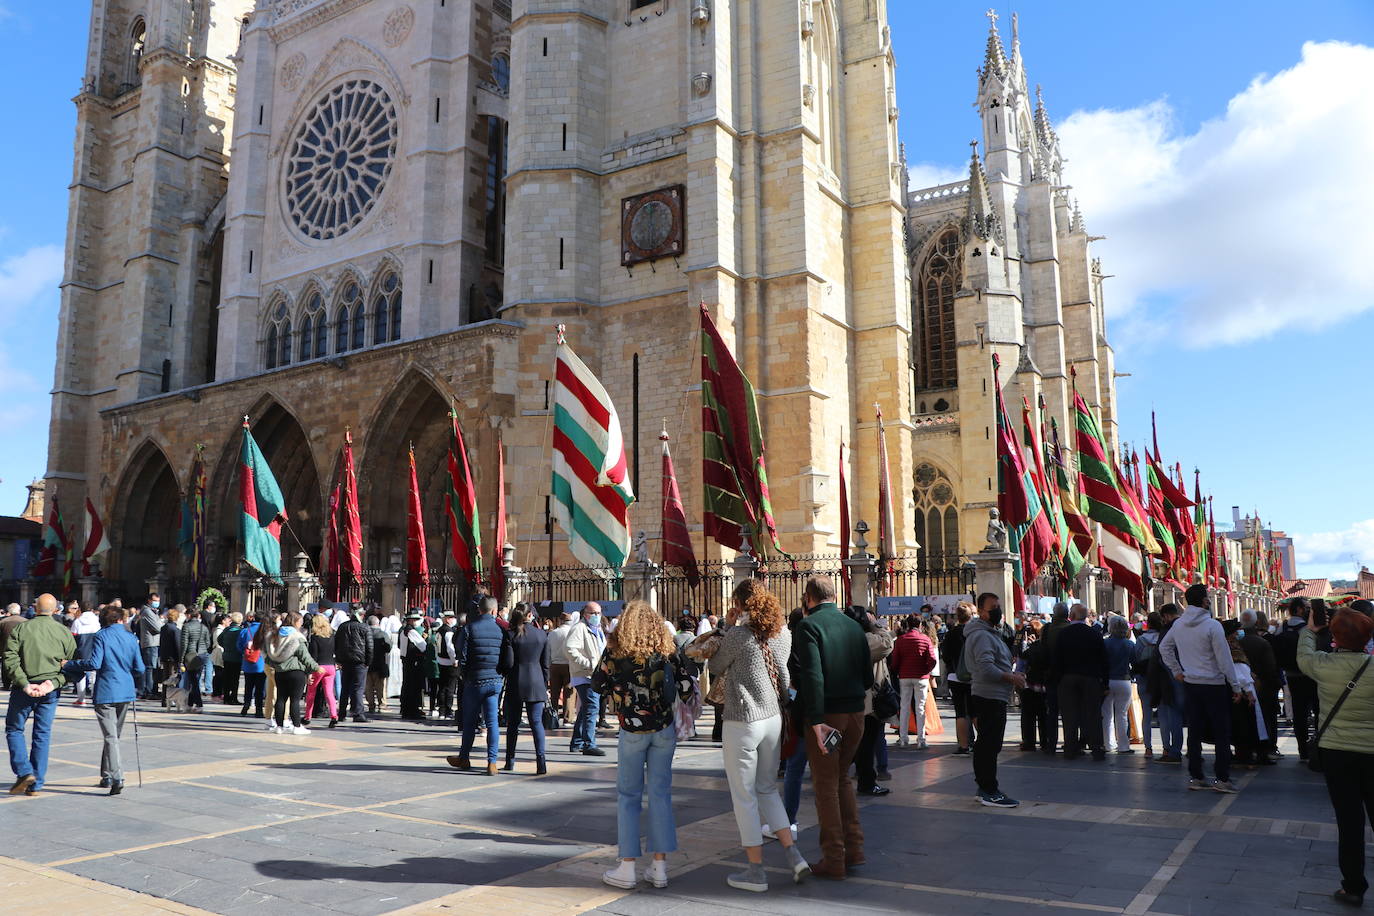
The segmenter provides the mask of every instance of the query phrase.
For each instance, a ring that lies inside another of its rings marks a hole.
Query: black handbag
[[[872,710],[873,716],[881,722],[896,717],[900,710],[900,695],[889,677],[876,684],[873,689]]]
[[[1318,730],[1309,750],[1308,768],[1314,772],[1324,772],[1324,765],[1321,758],[1320,741],[1333,719],[1360,679],[1374,658],[1366,657],[1364,664],[1360,667],[1330,710]]]

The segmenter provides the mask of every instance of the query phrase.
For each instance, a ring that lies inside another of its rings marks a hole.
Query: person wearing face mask
[[[159,669],[162,620],[160,612],[160,599],[157,593],[152,593],[145,604],[138,611],[133,630],[138,639],[144,668],[140,685],[142,698],[154,698],[157,694],[157,673]]]
[[[960,664],[960,679],[971,684],[970,711],[977,732],[972,751],[974,775],[978,790],[978,800],[985,807],[1016,808],[1020,803],[1002,792],[997,779],[997,759],[1002,747],[1006,724],[1007,710],[1012,688],[1025,689],[1026,675],[1013,671],[1011,653],[1002,635],[1003,610],[999,595],[984,592],[976,600],[977,617],[965,626],[965,639]]]
[[[569,666],[570,681],[578,697],[578,709],[570,744],[570,752],[592,756],[605,756],[605,752],[597,747],[597,732],[596,727],[600,706],[600,696],[591,686],[591,674],[599,663],[606,644],[606,635],[602,627],[602,609],[597,602],[588,602],[584,607],[581,618],[569,633],[565,647]]]

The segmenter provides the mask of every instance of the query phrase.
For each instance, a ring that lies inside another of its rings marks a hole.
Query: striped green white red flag
[[[560,325],[556,362],[554,392],[554,431],[552,465],[552,515],[568,536],[571,553],[588,567],[621,567],[628,557],[630,548],[628,508],[635,498],[629,478],[621,428],[615,408],[603,386],[566,343]]]

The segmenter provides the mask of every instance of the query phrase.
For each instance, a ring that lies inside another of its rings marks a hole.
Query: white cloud
[[[8,317],[13,311],[30,306],[41,294],[55,293],[63,271],[63,251],[60,245],[45,244],[32,247],[18,254],[9,256],[0,261],[0,318]]]
[[[1096,247],[1108,272],[1107,305],[1127,337],[1167,338],[1170,343],[1196,346],[1235,343],[1267,336],[1287,327],[1311,331],[1374,307],[1374,273],[1366,265],[1374,242],[1374,183],[1367,175],[1374,158],[1374,118],[1368,114],[1367,87],[1374,79],[1374,48],[1335,42],[1304,44],[1300,63],[1275,75],[1261,75],[1228,103],[1226,113],[1190,133],[1181,132],[1165,98],[1134,109],[1075,112],[1058,128],[1071,182],[1091,233],[1109,236]]]
[[[1361,565],[1374,567],[1374,518],[1354,523],[1342,531],[1293,535],[1299,576],[1352,579]]]
[[[908,166],[909,185],[912,191],[968,179],[968,168],[956,169],[932,163],[917,163]]]

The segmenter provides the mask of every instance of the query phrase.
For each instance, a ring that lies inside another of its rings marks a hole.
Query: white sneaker
[[[918,742],[917,746],[919,750],[924,750],[928,749],[928,743],[925,738],[921,738]]]
[[[645,880],[655,888],[666,888],[668,885],[668,877],[666,865],[666,860],[658,860],[656,859],[651,861],[651,865],[645,874]]]
[[[310,730],[302,726],[291,728],[290,733],[297,736],[306,736],[310,734]],[[285,733],[287,729],[283,729],[283,733]]]
[[[634,889],[637,882],[635,870],[635,861],[619,861],[617,867],[604,872],[602,877],[603,883],[615,887],[625,889]]]
[[[281,730],[275,721],[269,719],[264,726],[265,730],[275,733]]]
[[[763,841],[778,841],[774,831],[767,823],[761,825],[761,833]]]

